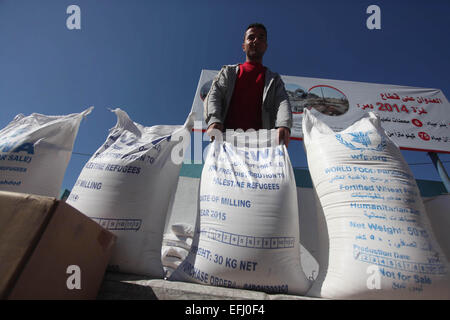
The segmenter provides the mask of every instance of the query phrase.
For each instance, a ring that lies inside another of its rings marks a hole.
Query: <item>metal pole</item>
[[[447,193],[450,193],[450,181],[447,173],[444,167],[437,154],[438,153],[432,152],[428,152],[429,157],[431,158],[433,163],[441,178],[447,191]]]

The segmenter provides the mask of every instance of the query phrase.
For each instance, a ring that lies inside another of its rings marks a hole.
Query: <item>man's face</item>
[[[264,30],[260,28],[251,28],[246,31],[244,41],[242,45],[243,50],[246,54],[250,61],[257,61],[261,62],[264,54],[267,48],[267,43],[266,34]]]

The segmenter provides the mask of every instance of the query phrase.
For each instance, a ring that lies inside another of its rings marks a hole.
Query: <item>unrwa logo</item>
[[[386,148],[387,142],[386,144],[386,139],[382,136],[378,135],[376,132],[372,131],[363,132],[359,131],[360,132],[356,132],[346,133],[347,137],[346,139],[343,134],[336,134],[335,136],[338,141],[342,144],[348,148],[352,150],[358,150],[362,151],[366,150],[377,151],[382,151]],[[376,137],[380,136],[381,140],[379,144],[375,148],[370,136],[371,134],[376,134]]]

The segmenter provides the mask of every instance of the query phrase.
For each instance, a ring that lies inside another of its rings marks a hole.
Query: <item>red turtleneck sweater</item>
[[[265,77],[266,68],[261,63],[249,62],[248,61],[239,65],[240,69],[236,82],[233,94],[224,124],[225,129],[239,129],[247,130],[251,128],[257,130],[262,129],[262,106]]]

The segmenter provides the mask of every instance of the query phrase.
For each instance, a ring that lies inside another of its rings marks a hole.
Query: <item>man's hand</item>
[[[211,138],[211,142],[214,141],[215,136],[219,135],[217,134],[222,134],[223,128],[224,128],[223,124],[219,123],[212,123],[207,129],[207,133]]]
[[[277,129],[278,133],[278,141],[280,144],[283,143],[286,145],[286,149],[288,147],[290,136],[290,131],[288,128],[284,127],[280,127]]]

